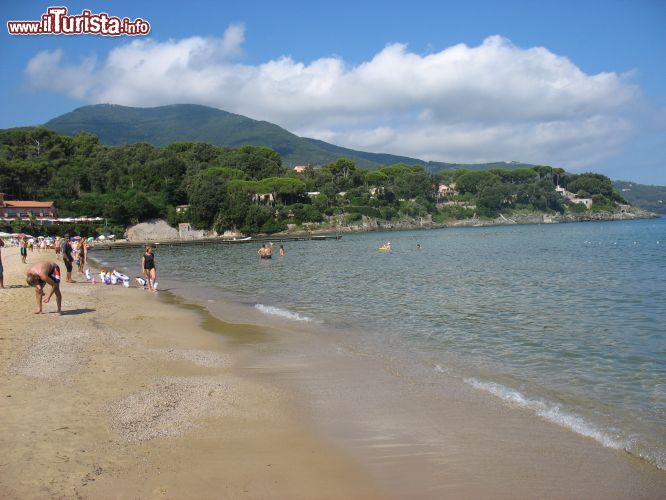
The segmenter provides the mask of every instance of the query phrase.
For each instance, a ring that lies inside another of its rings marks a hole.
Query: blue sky
[[[571,171],[597,171],[614,178],[666,186],[666,0],[578,1],[485,1],[449,2],[397,1],[276,2],[250,0],[242,2],[38,2],[2,2],[3,33],[0,41],[2,128],[39,124],[82,105],[105,102],[139,107],[188,102],[209,105],[255,118],[271,121],[295,133],[362,150],[403,154],[430,160],[466,162],[514,160],[559,166]],[[84,9],[132,19],[140,17],[152,24],[149,37],[53,36],[9,36],[6,20],[38,20],[50,5],[65,5],[73,15]]]

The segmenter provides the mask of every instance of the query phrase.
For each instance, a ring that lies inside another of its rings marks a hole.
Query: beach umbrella
[[[76,240],[80,240],[82,239],[81,236],[74,236],[73,239]]]
[[[88,237],[87,240],[89,242],[90,242],[94,241],[94,237],[90,236],[92,237]]]
[[[103,235],[100,235],[98,238],[98,240],[104,240],[107,238]]]

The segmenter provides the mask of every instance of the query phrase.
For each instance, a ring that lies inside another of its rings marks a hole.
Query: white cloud
[[[461,44],[423,56],[409,51],[405,44],[389,44],[370,60],[352,67],[339,57],[323,57],[306,65],[286,56],[257,65],[241,64],[244,26],[232,24],[220,39],[196,37],[160,42],[149,40],[133,41],[112,50],[101,64],[91,58],[71,67],[62,63],[62,51],[41,52],[29,61],[25,74],[35,87],[59,92],[89,103],[107,102],[132,106],[152,106],[177,103],[194,103],[208,105],[281,125],[291,131],[353,148],[407,155],[431,160],[462,161],[517,160],[574,167],[589,165],[611,155],[634,131],[625,111],[638,103],[640,93],[627,76],[614,73],[586,74],[571,61],[542,47],[524,49],[499,36],[491,36],[476,48]]]

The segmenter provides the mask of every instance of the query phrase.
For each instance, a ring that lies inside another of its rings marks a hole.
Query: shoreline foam
[[[574,495],[596,498],[618,496],[651,496],[644,488],[645,480],[658,490],[666,487],[666,475],[623,451],[618,454],[556,422],[536,419],[531,408],[512,408],[453,379],[444,382],[445,395],[413,388],[414,379],[393,359],[377,359],[372,352],[360,351],[354,343],[346,342],[355,335],[341,337],[317,323],[306,323],[278,315],[269,341],[256,344],[242,357],[248,375],[259,382],[274,385],[290,395],[301,416],[322,433],[326,439],[335,442],[367,467],[383,490],[398,498],[417,496],[438,498],[441,494],[521,498],[529,497],[536,491],[543,491],[546,497],[563,497],[559,482],[552,477],[544,477],[540,471],[552,470],[566,477],[570,484],[565,488]],[[237,306],[218,299],[212,302],[199,300],[199,306],[224,317],[228,315],[266,326],[266,317],[252,317],[250,304],[236,312]],[[459,443],[458,433],[482,435],[494,426],[505,429],[481,441],[497,441],[486,450],[483,443]],[[610,472],[624,476],[623,481],[601,489],[588,487]],[[444,460],[458,474],[453,486],[443,482],[439,468]],[[497,473],[480,482],[476,476],[477,472],[487,466]],[[495,465],[505,456],[515,457],[512,466],[507,469]],[[554,456],[543,460],[544,449]],[[533,479],[527,481],[519,480],[525,473]],[[443,420],[433,425],[432,419],[441,416]],[[458,407],[453,413],[447,409],[450,405]],[[446,427],[455,423],[453,431]],[[582,464],[582,457],[591,462]],[[405,484],[405,476],[412,478]],[[455,454],[449,449],[454,444]]]

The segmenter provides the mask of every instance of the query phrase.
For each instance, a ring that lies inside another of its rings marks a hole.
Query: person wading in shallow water
[[[271,259],[272,257],[272,249],[269,245],[262,244],[262,246],[259,250],[258,253],[261,259]]]
[[[148,285],[149,290],[156,291],[155,286],[156,275],[156,271],[155,260],[152,246],[147,246],[144,253],[142,257],[142,267],[146,281]]]
[[[45,295],[44,290],[46,284],[51,285],[51,291],[47,297],[43,299],[43,303],[48,303],[55,292],[57,303],[57,310],[58,314],[62,314],[61,306],[62,304],[62,296],[59,288],[60,278],[60,268],[56,263],[42,262],[38,262],[28,269],[26,279],[28,284],[35,287],[37,306],[36,314],[42,314],[42,297]]]

